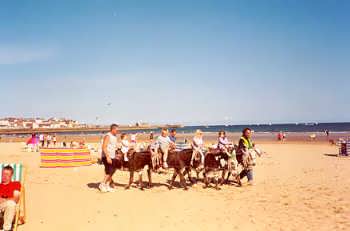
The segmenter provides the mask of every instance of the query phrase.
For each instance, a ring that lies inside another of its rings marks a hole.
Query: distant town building
[[[84,124],[80,124],[78,121],[70,119],[60,118],[61,119],[55,118],[44,119],[42,118],[16,118],[10,117],[8,118],[4,118],[0,119],[0,129],[27,129],[48,128],[77,128],[86,127],[86,125]]]

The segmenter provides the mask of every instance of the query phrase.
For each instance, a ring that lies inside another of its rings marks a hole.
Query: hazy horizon
[[[5,1],[0,9],[0,79],[1,117],[11,116],[20,117],[64,117],[94,124],[107,124],[111,123],[128,124],[142,121],[154,124],[174,123],[189,124],[250,124],[322,122],[350,122],[350,111],[348,97],[350,82],[350,58],[349,1],[254,1],[178,1],[174,2],[156,1],[106,1],[102,2],[84,1],[35,2],[34,1]]]

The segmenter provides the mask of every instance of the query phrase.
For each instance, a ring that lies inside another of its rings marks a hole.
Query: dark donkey
[[[191,163],[191,159],[193,151],[192,149],[185,149],[180,151],[176,151],[170,150],[168,154],[167,163],[169,167],[174,169],[174,172],[172,178],[170,182],[169,189],[172,189],[175,180],[178,174],[180,178],[180,183],[186,191],[188,189],[186,183],[186,181],[184,177],[184,174],[189,174],[189,178],[191,179],[190,175]]]
[[[220,189],[218,185],[224,183],[224,178],[227,172],[231,172],[231,167],[228,165],[231,165],[231,162],[229,161],[229,157],[227,153],[221,150],[217,149],[212,149],[206,154],[204,162],[204,181],[205,185],[204,188],[208,187],[210,182],[209,181],[208,175],[211,171],[212,172],[214,173],[215,185],[215,189],[219,190]],[[232,154],[235,150],[234,146],[233,148],[229,148],[228,152]],[[221,171],[221,177],[219,182],[219,174]]]
[[[133,183],[134,175],[135,172],[139,172],[139,188],[143,191],[142,172],[143,170],[147,170],[148,179],[149,181],[147,187],[150,188],[152,187],[152,183],[151,170],[152,166],[151,153],[149,150],[145,151],[137,152],[134,150],[129,150],[128,154],[128,160],[127,162],[123,160],[123,166],[128,168],[128,169],[130,173],[129,182],[125,189],[129,189],[132,183]]]

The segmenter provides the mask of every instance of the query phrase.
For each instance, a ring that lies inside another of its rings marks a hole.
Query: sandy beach
[[[97,188],[103,174],[103,167],[97,164],[87,167],[60,169],[39,169],[40,159],[39,153],[21,151],[21,143],[0,143],[0,160],[8,162],[22,162],[26,167],[27,224],[19,226],[19,230],[137,230],[299,230],[350,230],[350,159],[334,157],[338,151],[337,147],[324,142],[310,144],[306,142],[284,143],[264,142],[259,146],[268,153],[259,159],[255,172],[255,186],[237,187],[233,185],[224,185],[220,191],[211,188],[203,189],[202,181],[193,186],[187,191],[176,187],[170,192],[166,186],[170,175],[153,174],[154,188],[141,191],[135,187],[124,191],[124,187],[128,180],[128,172],[117,171],[114,177],[119,186],[115,193],[101,194]]]

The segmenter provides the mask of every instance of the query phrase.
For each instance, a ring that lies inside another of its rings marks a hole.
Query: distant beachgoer
[[[325,133],[327,137],[327,139],[329,139],[330,133],[331,132],[327,129],[326,131],[325,129]]]
[[[312,134],[309,136],[311,140],[314,140],[312,141],[316,140],[317,136],[314,132],[313,134]]]
[[[44,134],[40,134],[39,136],[39,140],[42,148],[43,146],[44,148],[44,142],[45,142],[44,138]]]
[[[75,141],[71,141],[70,146],[70,148],[79,148],[79,143]]]
[[[124,161],[128,161],[128,157],[127,156],[129,149],[129,143],[128,139],[127,134],[123,133],[122,135],[121,133],[121,152],[122,152],[124,157]]]
[[[285,137],[285,135],[281,130],[277,135],[278,142],[279,141],[284,141]]]
[[[54,147],[56,147],[57,138],[56,135],[55,136],[54,134],[52,138]]]
[[[132,144],[136,144],[137,140],[136,141],[137,137],[137,134],[131,134],[130,139],[130,140]]]
[[[100,183],[99,188],[101,192],[113,192],[114,190],[110,185],[112,181],[112,177],[116,170],[116,157],[117,139],[118,127],[115,123],[110,126],[110,132],[105,135],[103,139],[102,150],[102,163],[104,164],[105,170],[105,176],[102,182]]]
[[[201,155],[201,161],[203,165],[204,163],[204,152],[203,147],[204,149],[203,135],[202,131],[198,129],[196,132],[194,138],[193,136],[192,145],[193,151],[191,159],[191,164],[193,167],[193,163],[196,155],[199,154]]]
[[[50,146],[52,138],[50,134],[48,134],[46,138],[47,143],[47,147],[51,147]]]
[[[163,154],[163,168],[168,168],[167,161],[168,154],[169,148],[175,148],[175,143],[171,141],[168,135],[168,129],[164,128],[163,128],[161,132],[161,135],[157,137],[157,142]]]
[[[152,131],[151,130],[149,138],[151,142],[154,138],[154,135]]]
[[[62,144],[65,149],[66,147],[67,146],[65,141],[63,141]]]
[[[177,135],[176,129],[172,129],[170,132],[170,137],[169,135],[170,140],[174,143],[176,143],[176,133]]]

